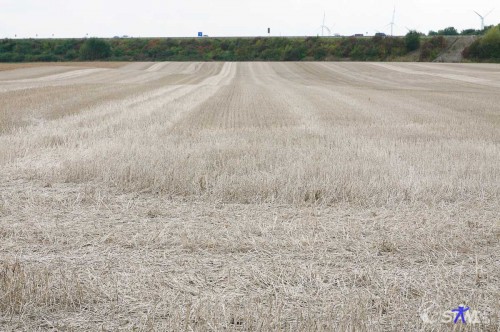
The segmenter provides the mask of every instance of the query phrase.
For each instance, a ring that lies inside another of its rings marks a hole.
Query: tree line
[[[292,38],[189,38],[176,39],[172,38],[156,39],[100,39],[92,38],[88,39],[44,40],[37,39],[15,40],[9,39],[0,41],[0,62],[74,61],[92,61],[96,60],[113,61],[308,61],[331,61],[348,59],[358,61],[379,61],[390,60],[406,54],[414,49],[413,45],[408,44],[405,38],[379,37],[361,38],[356,37],[342,38],[324,38],[320,37]],[[430,45],[427,41],[423,42],[433,48],[443,46],[443,41],[435,42],[440,37],[432,37]]]
[[[378,35],[374,37],[350,37],[332,38],[316,37],[294,38],[271,37],[243,38],[124,38],[102,39],[93,38],[83,39],[0,39],[0,62],[75,61],[245,61],[338,61],[342,60],[365,61],[390,61],[419,50],[420,61],[432,61],[447,45],[446,34],[426,36],[416,31],[411,31],[404,37],[391,37]],[[499,27],[492,27],[487,30],[485,35],[464,52],[464,57],[472,59],[485,59],[492,58],[491,53],[497,57],[498,40],[497,36]]]
[[[485,29],[480,30],[472,29],[465,29],[460,32],[455,28],[453,27],[449,27],[436,31],[432,31],[434,30],[429,31],[428,36],[440,36],[438,35],[447,36],[457,36],[461,35],[463,36],[472,35],[476,35],[480,36],[485,34],[488,30],[494,27],[495,26],[487,26],[483,28]]]

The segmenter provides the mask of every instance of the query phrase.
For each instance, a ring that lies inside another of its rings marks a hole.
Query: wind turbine
[[[494,9],[493,9],[485,15],[482,15],[475,11],[474,12],[480,17],[481,21],[481,30],[484,30],[485,25],[484,22],[485,19],[490,13],[491,15],[491,11],[492,13]]]
[[[395,20],[396,8],[394,5],[394,8],[391,22],[388,24],[382,27],[381,29],[383,29],[389,26],[391,27],[391,31],[390,35],[393,36],[394,28],[395,24],[396,26]],[[381,33],[377,30],[374,31],[378,31],[376,32]]]
[[[396,7],[394,6],[393,14],[391,23],[389,24],[391,27],[391,38],[393,35],[393,30],[395,23],[395,17],[396,11]]]
[[[322,31],[322,34],[320,35],[324,36],[324,31],[326,30],[328,32],[328,36],[331,36],[332,32],[331,29],[327,26],[326,25],[326,13],[324,13],[323,22],[321,26],[320,27]],[[336,25],[334,25],[330,28],[333,28]]]
[[[408,32],[415,31],[417,31],[418,33],[419,29],[418,27],[414,28],[410,28],[406,26],[404,27],[406,28]]]

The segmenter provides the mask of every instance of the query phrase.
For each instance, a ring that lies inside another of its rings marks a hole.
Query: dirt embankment
[[[433,61],[436,62],[462,62],[463,58],[462,54],[463,50],[472,44],[479,36],[451,36],[446,38],[449,46]]]

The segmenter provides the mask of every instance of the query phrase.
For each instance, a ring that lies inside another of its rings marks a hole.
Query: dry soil
[[[0,330],[115,331],[184,330],[397,331],[465,329],[499,331],[500,306],[500,66],[483,64],[313,63],[164,63],[88,64],[0,66],[0,326]],[[449,310],[467,304],[479,318],[466,326],[441,321]]]

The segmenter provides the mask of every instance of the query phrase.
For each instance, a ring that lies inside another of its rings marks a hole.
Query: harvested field
[[[206,331],[234,330],[253,331],[378,331],[451,330],[455,324],[443,321],[447,311],[466,304],[479,318],[455,330],[500,330],[500,66],[484,64],[305,63],[139,63],[99,65],[0,67],[0,267],[0,330]]]
[[[119,68],[129,64],[128,62],[37,62],[33,63],[0,63],[0,71],[4,71],[18,69],[29,68],[52,67],[76,67],[99,68]]]

